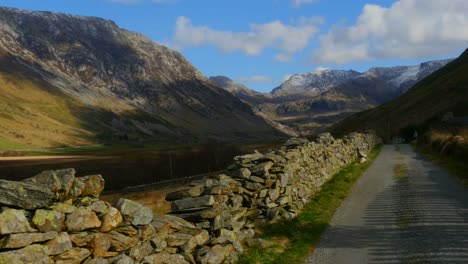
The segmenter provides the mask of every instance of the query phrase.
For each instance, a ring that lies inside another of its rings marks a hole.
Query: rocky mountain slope
[[[458,58],[452,61],[423,80],[418,83],[406,93],[399,97],[376,108],[356,114],[344,120],[332,127],[332,131],[337,134],[342,134],[348,131],[363,130],[370,128],[375,129],[382,136],[388,139],[393,135],[401,134],[404,129],[412,127],[422,126],[436,120],[440,120],[447,112],[451,112],[455,117],[468,116],[468,76],[466,73],[468,70],[468,49]]]
[[[363,73],[351,70],[331,70],[325,69],[317,70],[307,73],[294,75],[278,87],[268,94],[259,94],[240,84],[236,84],[232,81],[226,82],[218,82],[218,84],[251,105],[257,114],[297,133],[304,134],[315,134],[325,130],[335,123],[354,113],[372,108],[395,98],[403,94],[415,84],[451,61],[452,60],[442,60],[426,62],[413,66],[377,67]]]
[[[251,140],[277,137],[281,134],[252,112],[249,106],[208,80],[179,53],[158,44],[142,35],[119,28],[114,22],[98,18],[43,12],[36,12],[0,7],[0,57],[3,62],[0,74],[1,90],[12,95],[2,99],[7,107],[0,110],[2,129],[0,136],[3,140],[39,146],[52,146],[95,142],[97,137],[108,140],[125,137],[131,140],[188,141],[210,138],[225,140]],[[58,108],[50,109],[45,106],[47,100],[53,102]],[[44,122],[36,122],[27,113],[39,116]],[[32,91],[27,94],[20,92],[26,88]],[[39,96],[30,96],[33,92]]]

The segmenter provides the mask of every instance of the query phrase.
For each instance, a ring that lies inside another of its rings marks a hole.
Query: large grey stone
[[[145,225],[151,223],[153,217],[153,213],[151,209],[139,203],[126,199],[121,198],[118,201],[116,206],[124,217],[124,220],[129,221],[134,225]]]
[[[23,180],[24,183],[40,186],[45,189],[50,191],[54,194],[54,198],[61,201],[68,197],[68,195],[72,187],[75,177],[75,169],[65,169],[63,170],[55,170],[45,171],[31,178]]]
[[[50,190],[42,187],[23,182],[16,182],[12,181],[0,180],[0,205],[3,205],[31,210],[46,207],[52,203],[54,195]]]
[[[172,202],[172,210],[174,211],[186,209],[195,208],[205,207],[212,206],[215,202],[215,200],[213,196],[209,195],[205,195],[205,196],[194,198],[189,198],[178,200]]]

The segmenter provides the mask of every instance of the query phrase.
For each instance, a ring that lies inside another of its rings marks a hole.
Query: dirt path
[[[366,263],[386,264],[391,263],[468,263],[468,190],[456,179],[418,154],[408,145],[393,146],[387,145],[374,163],[359,180],[353,188],[352,193],[338,210],[330,226],[322,237],[315,251],[305,263],[333,264]],[[395,176],[395,166],[399,168],[408,167],[408,172]]]

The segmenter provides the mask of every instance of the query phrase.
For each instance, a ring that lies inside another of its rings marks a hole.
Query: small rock
[[[256,175],[260,175],[261,176],[267,174],[273,165],[274,163],[270,161],[268,161],[256,165],[252,168],[251,169],[252,174]]]
[[[234,247],[230,244],[229,244],[225,246],[220,245],[216,245],[209,249],[207,253],[203,256],[199,257],[196,261],[200,263],[215,264],[219,264],[223,263],[228,256],[235,251]]]
[[[153,254],[146,257],[145,257],[143,262],[141,263],[148,264],[190,264],[190,263],[186,261],[182,255],[178,254],[158,253],[157,254]]]
[[[49,232],[45,233],[31,233],[11,234],[6,236],[0,240],[0,248],[14,249],[15,248],[22,248],[34,243],[41,242],[53,239],[57,236],[57,232]]]
[[[153,213],[151,209],[139,203],[126,199],[121,198],[117,203],[117,207],[123,215],[125,220],[130,221],[134,226],[141,225],[145,225],[151,223],[153,217]]]
[[[93,197],[99,197],[99,196],[104,189],[104,184],[105,182],[101,175],[90,175],[92,176],[87,176],[79,178],[84,184],[84,187],[81,196],[86,197],[86,196]]]
[[[26,211],[22,210],[12,209],[5,209],[0,215],[0,235],[3,235],[17,233],[22,233],[33,232],[35,231],[30,225],[26,215]]]
[[[0,253],[0,263],[5,264],[11,264],[9,263],[16,264],[24,263],[45,264],[50,264],[51,261],[47,252],[47,248],[44,246],[38,244],[34,244],[18,250],[8,251]]]
[[[51,240],[44,244],[47,248],[48,254],[51,255],[56,255],[61,254],[68,250],[72,249],[72,243],[67,232],[62,232],[57,235],[53,240]]]
[[[241,168],[231,173],[232,177],[237,178],[244,179],[248,179],[251,175],[251,171],[249,169],[245,168]]]
[[[65,214],[54,210],[47,210],[39,209],[38,211],[37,209],[32,220],[35,226],[42,232],[56,231],[59,232],[63,230],[65,226],[64,221],[65,223]]]
[[[69,250],[57,256],[56,255],[55,262],[57,264],[78,264],[82,263],[85,259],[91,255],[91,253],[88,249],[82,248],[73,248]]]
[[[69,236],[71,240],[73,245],[77,247],[85,247],[89,242],[93,240],[94,236],[94,233],[82,232],[79,233],[69,234]]]
[[[94,259],[90,259],[84,262],[84,264],[109,264],[109,261],[103,258],[92,258]]]
[[[209,195],[205,195],[205,196],[194,198],[189,198],[178,200],[172,202],[172,206],[174,211],[193,208],[197,208],[210,206],[214,204],[215,200],[213,196]]]
[[[89,209],[101,215],[105,214],[108,212],[110,205],[105,202],[101,200],[97,200],[87,207]]]
[[[112,240],[111,239],[107,234],[101,233],[96,233],[92,241],[91,246],[93,250],[93,256],[94,258],[105,257],[113,256],[112,254],[108,254],[109,248],[110,250]]]
[[[119,254],[121,255],[118,255],[109,259],[109,262],[113,264],[134,264],[135,262],[128,256],[124,254]]]
[[[116,228],[117,227],[122,223],[123,219],[122,215],[121,215],[120,211],[113,207],[111,207],[108,211],[102,218],[102,225],[100,231],[103,232],[108,232]]]
[[[144,258],[152,253],[153,249],[150,242],[144,242],[134,247],[130,250],[129,256],[135,260],[137,262],[141,262]]]
[[[109,237],[111,240],[111,250],[115,251],[116,252],[121,252],[131,248],[137,245],[138,241],[138,239],[134,237],[129,237],[125,235],[119,233],[115,231],[110,231],[112,232],[107,233]]]
[[[92,211],[88,209],[81,207],[80,207],[72,213],[66,216],[66,225],[69,231],[75,232],[80,231],[82,231],[88,229],[99,228],[101,225],[101,223],[95,212]]]

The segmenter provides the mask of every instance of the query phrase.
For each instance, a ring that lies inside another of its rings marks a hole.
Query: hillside
[[[26,145],[44,147],[87,144],[122,140],[160,142],[192,142],[209,139],[229,141],[269,140],[283,135],[254,114],[248,105],[211,82],[179,53],[158,44],[142,35],[119,28],[114,22],[98,18],[45,12],[33,12],[10,8],[0,7],[0,55],[2,62],[0,70],[0,89],[6,96],[2,97],[0,142],[6,142],[10,145]]]
[[[468,115],[468,70],[468,49],[461,56],[427,77],[418,83],[406,93],[398,98],[373,109],[356,114],[346,119],[332,127],[332,132],[336,134],[343,134],[349,131],[361,131],[369,128],[376,129],[379,134],[387,138],[401,133],[403,129],[414,126],[420,126],[425,125],[434,120],[440,120],[446,112],[451,112],[456,116],[464,116]]]

